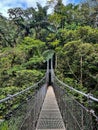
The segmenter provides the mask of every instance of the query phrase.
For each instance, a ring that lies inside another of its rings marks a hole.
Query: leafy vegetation
[[[26,88],[32,84],[38,81],[44,76],[45,72],[45,65],[44,61],[48,59],[55,52],[57,56],[57,67],[55,71],[57,76],[62,80],[70,85],[71,85],[77,89],[82,91],[86,93],[91,93],[98,98],[98,24],[97,26],[98,20],[97,16],[98,14],[98,9],[95,4],[95,6],[91,6],[91,5],[87,0],[83,3],[76,5],[72,4],[64,5],[61,0],[57,0],[56,3],[53,1],[49,2],[43,7],[37,2],[37,9],[32,7],[27,9],[15,8],[8,10],[9,16],[8,20],[1,13],[0,16],[0,74],[0,100],[10,94],[13,94]],[[49,14],[47,12],[48,8],[54,3],[54,9],[53,13]],[[76,97],[79,101],[83,101],[81,97],[77,96]],[[98,110],[98,105],[93,106],[96,111]]]

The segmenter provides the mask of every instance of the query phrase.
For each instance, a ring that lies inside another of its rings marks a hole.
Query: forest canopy
[[[32,7],[25,9],[19,8],[21,7],[12,8],[8,10],[9,18],[7,18],[0,14],[0,99],[4,98],[9,94],[13,94],[25,88],[38,81],[43,77],[46,71],[45,68],[45,60],[49,55],[46,50],[53,50],[49,52],[55,52],[57,59],[57,66],[55,70],[56,75],[63,81],[68,84],[71,85],[77,89],[82,91],[86,93],[91,93],[98,98],[98,4],[93,4],[93,6],[87,1],[83,2],[79,4],[72,4],[64,5],[61,0],[57,0],[56,3],[53,1],[47,3],[44,7],[39,3],[37,3],[37,9]],[[54,2],[53,13],[48,13],[48,9],[50,8],[53,3]]]

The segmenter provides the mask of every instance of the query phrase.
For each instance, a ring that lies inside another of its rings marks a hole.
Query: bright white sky
[[[9,8],[20,7],[25,8],[32,7],[36,7],[36,2],[42,3],[40,4],[44,6],[46,4],[47,0],[0,0],[0,14],[1,12],[4,16],[8,16],[7,11]],[[63,2],[65,5],[70,2],[74,3],[74,2],[78,1],[77,2],[80,0],[63,0]]]

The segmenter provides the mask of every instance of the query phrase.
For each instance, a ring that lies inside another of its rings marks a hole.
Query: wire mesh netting
[[[45,97],[47,89],[47,84],[45,84],[46,80],[46,78],[45,76],[42,80],[33,86],[32,86],[25,91],[18,93],[14,95],[12,95],[7,99],[5,101],[1,101],[0,106],[1,104],[0,111],[0,115],[5,118],[4,119],[0,124],[0,129],[13,130],[34,130],[36,127],[36,125],[40,111],[41,107],[42,107],[43,101]]]
[[[66,89],[64,85],[63,87],[63,84],[60,83],[58,79],[54,77],[54,89],[58,103],[63,119],[64,122],[66,127],[66,130],[98,130],[98,126],[97,122],[90,111],[76,100],[74,98],[70,93],[68,89],[67,91],[67,87]]]
[[[35,130],[36,128],[37,123],[40,111],[41,111],[42,105],[46,94],[47,88],[47,84],[52,85],[53,85],[56,97],[60,110],[63,120],[65,124],[66,130],[98,130],[98,118],[93,111],[94,110],[88,109],[81,104],[72,96],[74,92],[81,94],[87,99],[88,97],[88,95],[69,86],[65,84],[55,77],[54,71],[52,65],[52,59],[50,63],[49,61],[47,64],[47,71],[46,75],[43,79],[33,86],[30,87],[20,92],[10,96],[4,99],[0,100],[0,116],[4,117],[4,122],[3,120],[0,124],[0,129],[3,130]],[[89,95],[89,99],[91,99],[98,102],[98,99],[94,98],[94,97]],[[71,94],[70,92],[71,90]]]

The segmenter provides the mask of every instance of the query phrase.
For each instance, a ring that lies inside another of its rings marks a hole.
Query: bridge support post
[[[49,84],[50,86],[52,81],[51,80],[51,59],[49,59]]]
[[[55,55],[53,55],[52,58],[51,57],[48,61],[47,59],[47,81],[48,85],[52,85],[54,81],[54,75],[55,61]]]

